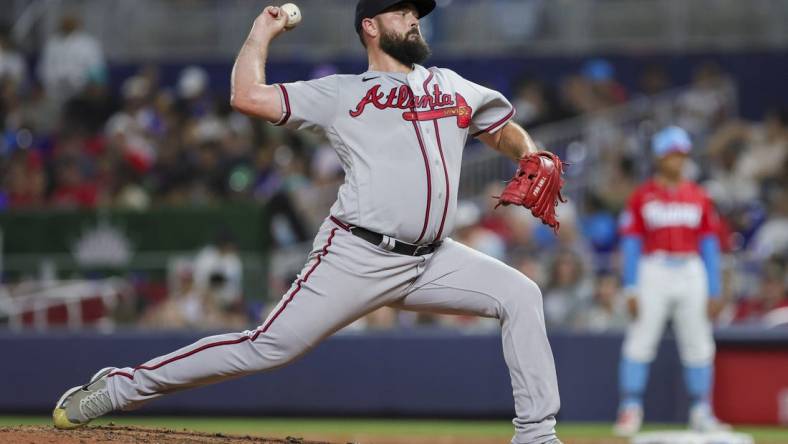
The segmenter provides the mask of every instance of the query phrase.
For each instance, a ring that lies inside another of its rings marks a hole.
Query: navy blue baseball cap
[[[394,6],[403,3],[410,3],[414,5],[418,12],[421,19],[434,10],[436,6],[436,0],[359,0],[356,7],[355,26],[356,32],[360,34],[362,21],[367,18],[372,18]]]

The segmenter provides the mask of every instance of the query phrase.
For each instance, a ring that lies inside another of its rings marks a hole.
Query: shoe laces
[[[94,419],[112,411],[112,406],[110,397],[106,389],[100,389],[86,396],[80,400],[80,409],[84,415],[90,419]]]

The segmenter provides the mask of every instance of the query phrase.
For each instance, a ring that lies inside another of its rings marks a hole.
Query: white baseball
[[[297,26],[301,22],[302,18],[301,12],[297,5],[290,3],[286,3],[279,8],[287,15],[287,23],[285,26],[286,29],[291,29]]]

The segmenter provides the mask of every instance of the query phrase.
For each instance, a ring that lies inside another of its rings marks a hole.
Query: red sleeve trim
[[[277,84],[281,91],[285,106],[285,111],[282,118],[279,122],[275,123],[275,126],[281,126],[287,123],[291,115],[291,110],[288,92],[283,84]]]
[[[504,118],[496,122],[485,129],[472,134],[472,137],[476,137],[484,133],[489,133],[493,131],[502,125],[507,122],[513,117],[515,113],[515,111],[513,108]]]

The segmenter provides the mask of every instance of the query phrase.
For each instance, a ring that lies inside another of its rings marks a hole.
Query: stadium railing
[[[9,328],[16,331],[27,328],[45,330],[51,327],[66,327],[70,329],[79,329],[89,325],[104,329],[111,329],[114,324],[112,314],[123,294],[132,294],[131,285],[120,277],[97,280],[28,281],[10,287],[4,286],[0,287],[0,316],[7,318]]]

